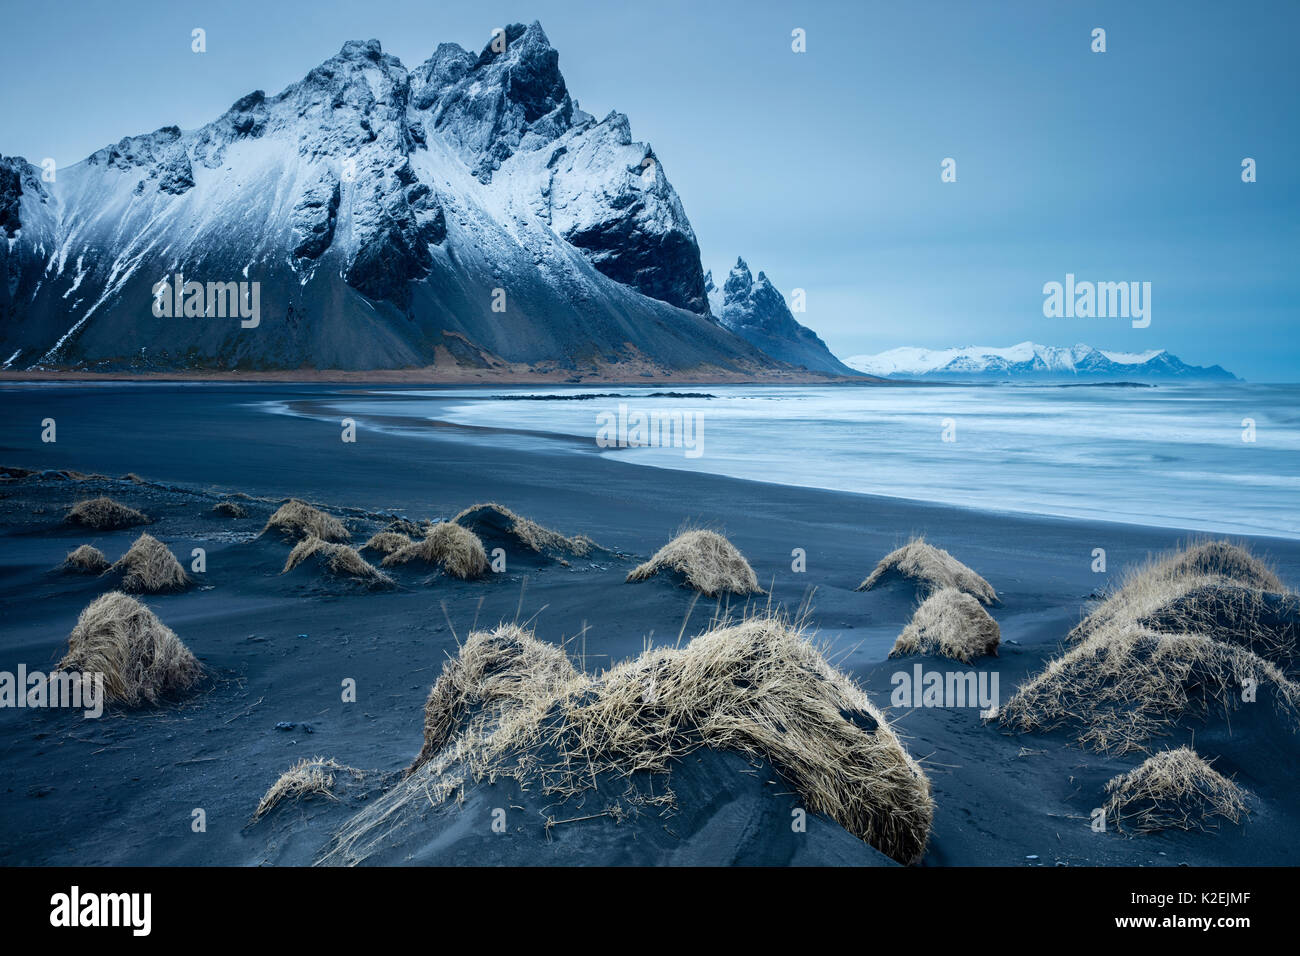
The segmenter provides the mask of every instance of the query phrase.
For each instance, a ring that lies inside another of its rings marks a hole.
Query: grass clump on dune
[[[202,678],[203,668],[184,643],[143,604],[122,592],[115,591],[101,596],[84,609],[68,639],[69,650],[56,667],[60,670],[103,673],[106,697],[129,706],[150,705],[188,690]]]
[[[278,530],[288,536],[300,538],[315,537],[327,542],[340,543],[350,541],[350,535],[343,523],[336,518],[298,499],[291,499],[276,510],[263,529],[263,533],[273,530]]]
[[[185,589],[190,580],[180,563],[165,545],[157,539],[146,533],[140,536],[120,559],[112,565],[111,570],[124,573],[123,586],[127,592],[157,593]]]
[[[385,587],[393,583],[389,577],[371,565],[353,548],[347,545],[329,542],[315,536],[309,536],[298,543],[291,551],[281,573],[288,573],[309,560],[315,561],[328,573],[336,577],[347,578],[370,587]]]
[[[496,503],[483,503],[473,505],[463,510],[452,519],[454,523],[468,528],[481,537],[488,537],[494,534],[511,538],[535,553],[548,554],[561,553],[579,557],[585,556],[599,546],[585,535],[567,536],[543,526]]]
[[[644,581],[663,571],[671,571],[681,575],[686,585],[711,598],[725,592],[741,595],[763,593],[753,569],[740,551],[725,536],[713,531],[696,529],[683,531],[656,552],[651,559],[632,570],[626,578],[627,582]]]
[[[315,795],[337,800],[334,791],[337,772],[346,772],[358,778],[362,776],[361,771],[338,763],[335,759],[318,756],[311,759],[303,758],[278,778],[261,799],[253,815],[253,821],[258,820],[284,800],[298,800]]]
[[[1288,678],[1276,665],[1247,649],[1198,634],[1162,634],[1135,625],[1114,624],[1094,632],[1023,684],[996,716],[1003,726],[1017,732],[1046,732],[1066,725],[1076,729],[1080,744],[1102,752],[1143,751],[1148,740],[1183,718],[1227,717],[1240,705],[1242,686],[1248,678],[1271,692],[1274,707],[1292,727],[1300,726],[1300,685]]]
[[[925,853],[933,812],[929,781],[877,709],[849,678],[829,665],[800,629],[775,616],[757,616],[736,623],[720,622],[682,648],[652,649],[593,678],[577,671],[561,651],[513,624],[471,634],[457,659],[447,662],[425,705],[425,745],[403,781],[341,828],[324,862],[359,862],[386,843],[403,810],[458,799],[470,783],[509,777],[561,801],[597,791],[601,780],[623,780],[635,773],[664,774],[686,756],[702,748],[737,752],[769,762],[798,792],[810,811],[823,814],[898,862],[914,863]]]
[[[889,575],[897,575],[914,581],[930,592],[944,588],[954,588],[972,595],[988,606],[998,601],[995,590],[985,579],[944,550],[929,544],[921,537],[916,537],[881,560],[868,577],[859,584],[856,590],[863,591],[869,590]]]
[[[1271,570],[1243,548],[1222,540],[1202,542],[1150,560],[1127,572],[1119,589],[1096,607],[1071,631],[1068,639],[1078,641],[1107,626],[1139,624],[1163,631],[1187,630],[1250,646],[1256,638],[1268,644],[1269,637],[1259,625],[1264,593],[1285,594],[1287,589]],[[1291,642],[1294,649],[1294,627]]]
[[[233,501],[220,501],[215,504],[212,510],[215,513],[222,516],[236,519],[247,517],[247,510],[241,505]]]
[[[1145,833],[1174,828],[1183,830],[1210,829],[1215,818],[1224,818],[1236,824],[1247,811],[1246,790],[1216,771],[1189,747],[1184,746],[1153,755],[1132,771],[1112,778],[1105,786],[1109,797],[1105,805],[1107,819],[1115,821],[1119,828]]]
[[[1242,689],[1248,680],[1271,697],[1274,709],[1292,729],[1300,725],[1300,684],[1294,680],[1300,602],[1288,594],[1259,590],[1259,585],[1285,590],[1274,574],[1245,550],[1223,541],[1208,541],[1150,561],[1129,573],[1120,589],[1102,603],[1069,634],[1074,645],[1019,688],[997,717],[1011,731],[1044,731],[1068,725],[1077,729],[1079,743],[1097,750],[1123,752],[1146,749],[1147,741],[1183,718],[1229,717],[1241,703]]]
[[[1000,628],[975,597],[955,588],[945,587],[935,592],[922,603],[896,641],[889,656],[894,657],[912,654],[935,654],[968,663],[981,656],[996,655],[1000,640]]]
[[[115,530],[149,523],[148,517],[141,512],[119,503],[108,497],[99,497],[82,501],[73,505],[66,518],[66,522],[98,530]]]
[[[364,543],[362,550],[376,551],[385,555],[391,554],[413,543],[412,539],[407,534],[391,531],[383,531],[374,535]]]
[[[87,544],[83,544],[67,554],[63,566],[67,570],[83,573],[99,574],[109,569],[110,563],[102,552],[97,548]]]
[[[416,561],[439,566],[448,574],[464,579],[481,576],[488,568],[487,554],[481,540],[472,532],[456,523],[440,522],[430,527],[424,538],[410,543],[389,554],[381,563],[386,567],[406,564]]]

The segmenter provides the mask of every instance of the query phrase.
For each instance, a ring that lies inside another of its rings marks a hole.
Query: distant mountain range
[[[1092,380],[1132,381],[1162,380],[1181,381],[1234,381],[1236,376],[1217,365],[1208,367],[1190,366],[1165,350],[1131,353],[1102,350],[1083,344],[1067,347],[1053,347],[1024,342],[1007,348],[973,347],[943,349],[899,348],[873,355],[859,355],[845,359],[847,365],[862,373],[887,378],[966,380],[1031,380],[1054,381]]]
[[[71,369],[113,371],[450,368],[513,371],[600,371],[640,378],[685,371],[707,376],[787,374],[790,364],[846,373],[816,336],[796,322],[761,274],[757,284],[734,273],[714,314],[694,230],[653,149],[632,139],[628,117],[615,112],[598,121],[572,99],[547,36],[538,23],[509,25],[478,53],[442,43],[425,63],[409,70],[374,41],[354,41],[278,95],[250,92],[214,122],[187,132],[173,126],[126,138],[50,175],[24,158],[0,159],[0,366],[8,370]]]

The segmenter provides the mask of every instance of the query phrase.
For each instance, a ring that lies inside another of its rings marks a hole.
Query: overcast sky
[[[784,291],[806,290],[805,321],[841,356],[901,346],[1007,345],[1026,340],[1138,351],[1166,347],[1193,364],[1218,364],[1255,381],[1300,380],[1300,192],[1295,174],[1300,142],[1300,73],[1295,66],[1300,2],[1209,2],[887,2],[664,0],[642,3],[457,0],[227,0],[197,4],[171,0],[80,1],[58,5],[10,4],[5,16],[5,81],[0,87],[0,153],[69,163],[116,139],[174,123],[188,129],[212,120],[252,88],[276,93],[354,38],[375,38],[412,68],[444,40],[480,50],[498,24],[539,19],[557,50],[570,91],[590,113],[626,112],[635,137],[652,143],[698,234],[706,267],[723,274],[740,254]],[[1152,282],[1151,324],[1139,330],[1123,319],[1044,318],[1042,286],[1068,273],[1082,280]],[[206,29],[207,53],[191,54],[190,32]],[[1257,160],[1257,183],[1240,181],[1245,156]],[[955,159],[957,182],[941,183],[941,160]],[[1092,30],[1106,29],[1106,53],[1092,53]],[[791,51],[793,29],[806,31],[806,53]]]

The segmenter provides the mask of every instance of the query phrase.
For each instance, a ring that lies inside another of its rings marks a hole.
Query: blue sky
[[[0,91],[0,152],[67,164],[120,137],[174,123],[186,129],[208,122],[252,88],[276,92],[337,51],[345,39],[374,37],[412,67],[444,40],[479,50],[497,24],[540,19],[556,49],[571,92],[590,113],[628,113],[634,136],[653,144],[699,235],[706,268],[723,273],[740,254],[784,291],[805,288],[809,310],[801,316],[840,356],[910,345],[1005,345],[1024,340],[1131,350],[1167,348],[1194,364],[1218,363],[1255,381],[1300,380],[1300,186],[1300,72],[1295,65],[1300,3],[1292,2],[938,2],[744,2],[657,0],[653,3],[329,0],[311,2],[123,0],[44,6],[6,1],[5,81]],[[1071,272],[1081,279],[1152,282],[1152,323],[1139,331],[1121,319],[1049,319],[1042,316],[1042,285]],[[1258,183],[1242,184],[1239,164],[1247,155],[1258,162]],[[193,27],[207,30],[207,54],[189,51]],[[1090,52],[1092,28],[1107,30],[1107,53]],[[957,161],[957,183],[939,181],[944,157]],[[790,33],[806,30],[807,53],[792,53]]]

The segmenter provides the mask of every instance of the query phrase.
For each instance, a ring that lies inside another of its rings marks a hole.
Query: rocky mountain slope
[[[170,126],[104,148],[45,182],[40,168],[15,157],[0,162],[0,365],[7,369],[151,370],[472,368],[619,369],[638,376],[690,370],[766,375],[782,365],[710,316],[696,235],[654,151],[633,140],[627,118],[615,112],[598,121],[572,100],[547,37],[536,23],[512,26],[477,54],[443,43],[427,61],[410,71],[373,41],[354,41],[277,96],[253,91],[213,122],[190,132]]]

